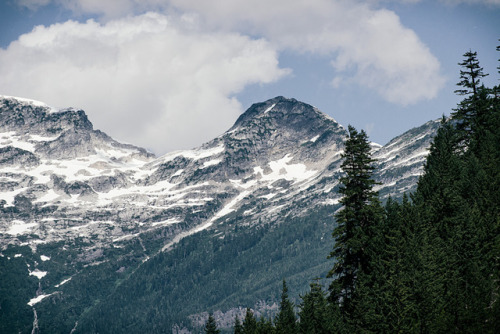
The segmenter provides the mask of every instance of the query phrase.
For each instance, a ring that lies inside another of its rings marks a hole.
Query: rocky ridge
[[[0,189],[0,202],[5,213],[0,220],[0,244],[20,243],[18,236],[22,235],[31,246],[41,242],[59,241],[79,237],[95,238],[94,247],[101,247],[132,238],[152,229],[167,228],[165,247],[179,240],[179,236],[200,231],[235,215],[245,217],[245,224],[254,224],[259,221],[276,222],[286,215],[300,215],[302,211],[313,206],[336,203],[339,197],[334,190],[338,182],[340,161],[346,130],[333,119],[311,106],[292,99],[280,97],[252,105],[227,132],[196,149],[171,153],[158,158],[145,150],[134,146],[118,143],[101,131],[95,130],[83,111],[71,109],[55,110],[43,104],[21,99],[3,97],[0,101]],[[379,162],[377,177],[383,183],[378,191],[395,196],[414,187],[420,174],[430,141],[437,126],[437,122],[429,122],[396,138],[383,147],[374,145],[374,156]]]
[[[205,318],[201,304],[212,307],[229,321],[241,307],[239,296],[265,297],[286,273],[307,277],[290,281],[292,285],[308,287],[307,279],[323,270],[330,243],[325,240],[331,231],[331,211],[336,209],[339,199],[337,192],[343,146],[348,132],[333,119],[312,106],[293,99],[278,97],[251,106],[227,132],[195,149],[173,152],[159,158],[141,148],[117,142],[94,127],[82,110],[70,109],[57,110],[37,101],[0,96],[0,273],[7,277],[0,289],[0,305],[18,305],[9,313],[0,313],[0,322],[22,324],[16,332],[29,332],[34,319],[50,331],[87,331],[101,321],[102,331],[111,326],[107,318],[98,316],[110,309],[130,307],[130,315],[150,310],[158,321],[174,328],[188,319],[194,326]],[[380,183],[378,190],[382,197],[399,197],[415,188],[431,141],[439,125],[438,121],[432,121],[396,137],[384,146],[372,144],[374,158],[378,159],[376,177]],[[159,302],[171,306],[172,314],[157,312],[152,302],[158,293],[164,298]],[[133,293],[125,303],[121,289],[140,292],[145,304],[141,305]],[[141,319],[126,315],[114,324],[119,328],[126,322],[141,324]],[[266,301],[251,299],[263,312],[268,312]],[[249,267],[240,267],[241,254],[249,254]],[[145,281],[156,285],[157,289],[143,290]],[[9,293],[9,286],[17,286],[16,296]],[[212,284],[222,277],[227,277],[222,284]],[[272,262],[273,270],[269,271],[266,266]]]

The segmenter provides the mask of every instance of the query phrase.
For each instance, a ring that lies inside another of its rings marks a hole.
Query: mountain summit
[[[210,293],[217,295],[213,302],[223,309],[237,306],[233,297],[238,289],[229,278],[217,292],[210,290],[212,276],[246,278],[244,268],[237,269],[241,254],[246,253],[256,262],[250,266],[255,270],[272,262],[276,265],[267,280],[248,281],[247,298],[255,298],[282,278],[283,271],[294,257],[302,266],[298,271],[320,274],[322,263],[305,263],[302,257],[325,246],[324,232],[339,199],[336,189],[340,175],[341,154],[347,133],[336,121],[312,106],[294,99],[278,97],[250,106],[227,132],[195,149],[175,152],[157,157],[138,147],[117,142],[99,130],[95,130],[83,110],[65,109],[57,110],[36,101],[0,96],[0,254],[0,259],[7,270],[18,270],[23,283],[18,298],[6,291],[0,292],[13,305],[17,305],[20,322],[29,327],[35,309],[43,309],[62,322],[42,317],[37,320],[52,332],[71,332],[76,322],[84,333],[90,326],[106,332],[106,322],[99,328],[100,314],[121,305],[118,286],[129,286],[128,291],[139,291],[147,299],[158,292],[143,291],[140,282],[146,280],[162,286],[162,300],[170,311],[162,321],[171,325],[193,313],[200,312],[204,301],[193,299],[186,301],[179,294],[188,282],[208,288],[199,294]],[[377,179],[383,183],[378,190],[383,195],[401,196],[402,192],[414,189],[438,122],[429,122],[394,139],[383,147],[374,145],[374,157],[378,159]],[[0,323],[15,318],[14,313],[2,313]],[[154,313],[150,306],[129,301],[130,307],[141,307]],[[308,286],[298,278],[290,284]],[[212,259],[202,265],[199,257]],[[206,270],[206,276],[197,274],[198,270]],[[95,285],[94,279],[102,288],[87,288]],[[169,278],[164,281],[149,276]],[[224,257],[215,262],[216,254]],[[89,296],[82,299],[82,290]]]

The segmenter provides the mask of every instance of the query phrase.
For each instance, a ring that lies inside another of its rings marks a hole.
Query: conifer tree
[[[480,83],[482,78],[488,75],[483,72],[483,68],[481,67],[477,58],[477,52],[468,51],[463,55],[465,59],[459,64],[462,68],[460,71],[460,82],[456,84],[462,88],[455,91],[458,95],[465,95],[466,97],[459,104],[452,115],[456,122],[457,129],[460,135],[459,139],[462,146],[468,146],[472,136],[477,135],[479,123],[484,123],[484,114],[488,112],[488,107],[486,103],[486,97],[490,94],[491,90],[486,88]]]
[[[281,334],[293,334],[297,332],[297,325],[296,318],[293,305],[288,298],[288,290],[285,279],[283,281],[283,285],[280,305],[279,312],[275,319],[276,333]]]
[[[243,334],[243,328],[238,316],[236,315],[235,319],[234,330],[234,334]]]
[[[329,333],[328,329],[327,314],[327,306],[326,297],[321,285],[318,282],[318,278],[310,284],[310,291],[300,298],[302,298],[302,302],[300,306],[299,319],[300,317],[299,333],[304,334],[325,334]]]
[[[251,308],[247,308],[245,316],[242,327],[242,333],[245,334],[256,334],[257,328],[257,321],[253,313],[250,309]]]
[[[333,303],[340,303],[343,313],[347,315],[352,314],[354,307],[353,301],[356,287],[361,273],[370,273],[370,258],[373,254],[374,249],[371,244],[376,240],[377,226],[382,218],[382,210],[377,193],[372,189],[376,183],[372,178],[374,169],[373,165],[374,161],[371,157],[371,149],[365,131],[358,132],[354,127],[348,126],[349,137],[345,144],[341,168],[345,174],[340,180],[341,184],[339,192],[343,196],[340,202],[343,207],[336,215],[337,226],[334,230],[333,235],[335,242],[334,248],[329,257],[334,258],[336,262],[327,276],[335,278],[329,288],[330,293],[329,300]]]
[[[462,56],[466,59],[462,62],[458,64],[463,68],[460,71],[460,82],[456,85],[463,87],[460,89],[458,89],[454,92],[460,95],[477,95],[480,84],[482,78],[488,75],[483,73],[483,68],[479,64],[477,57],[477,52],[473,52],[470,50]]]
[[[204,332],[207,334],[219,334],[220,332],[220,331],[217,327],[217,325],[212,313],[210,313],[207,321],[204,328]]]
[[[262,315],[261,317],[257,323],[257,328],[256,333],[259,334],[271,334],[275,333],[275,329],[270,319],[265,319]]]

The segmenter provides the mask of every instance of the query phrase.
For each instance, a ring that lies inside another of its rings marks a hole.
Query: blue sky
[[[0,94],[36,99],[56,107],[84,108],[95,126],[119,140],[145,147],[159,154],[174,150],[195,147],[226,131],[250,104],[281,95],[312,104],[344,125],[351,124],[368,132],[371,140],[383,144],[404,131],[449,113],[459,100],[454,93],[463,53],[471,49],[477,52],[481,64],[490,76],[484,80],[487,85],[497,84],[500,53],[495,51],[500,35],[500,0],[350,0],[141,0],[9,0],[0,2]]]

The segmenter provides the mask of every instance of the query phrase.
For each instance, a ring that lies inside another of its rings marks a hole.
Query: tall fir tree
[[[220,331],[217,327],[217,325],[212,313],[210,313],[204,328],[204,332],[207,334],[219,334],[220,332]]]
[[[473,52],[470,50],[463,55],[464,61],[458,64],[462,67],[460,70],[460,82],[456,84],[463,88],[455,90],[455,93],[462,95],[477,95],[480,84],[482,78],[488,75],[483,72],[483,68],[479,64],[477,57],[477,52]]]
[[[243,328],[240,320],[238,316],[236,315],[235,319],[234,330],[234,334],[243,334]]]
[[[477,52],[468,51],[464,55],[464,61],[458,64],[462,67],[460,71],[460,80],[456,85],[462,87],[454,92],[465,97],[459,104],[452,114],[459,134],[459,138],[462,148],[469,146],[471,138],[478,135],[478,128],[482,122],[484,125],[484,114],[488,112],[487,104],[485,104],[485,97],[489,95],[491,90],[486,88],[481,83],[481,79],[489,74],[484,73],[477,57]]]
[[[372,189],[376,183],[373,179],[374,170],[370,144],[364,131],[358,132],[354,127],[348,126],[349,137],[345,144],[341,168],[345,174],[340,180],[341,184],[339,192],[342,196],[340,202],[343,207],[335,214],[337,225],[332,234],[335,240],[335,244],[329,257],[336,261],[328,276],[334,278],[329,287],[329,300],[333,303],[339,303],[344,314],[349,318],[353,314],[355,291],[360,275],[370,273],[370,262],[375,250],[371,244],[376,241],[377,228],[382,218],[382,208],[378,199],[378,194]]]
[[[276,334],[292,334],[297,333],[297,320],[295,315],[293,303],[289,300],[288,295],[288,288],[284,279],[283,282],[281,298],[279,312],[275,319]]]
[[[302,302],[300,306],[299,319],[300,317],[299,333],[304,334],[326,334],[330,333],[328,326],[327,316],[327,307],[326,294],[323,290],[322,286],[319,283],[317,278],[310,285],[310,291],[300,298],[302,298]]]
[[[251,308],[247,308],[246,311],[245,317],[242,326],[242,333],[245,334],[256,334],[257,330],[257,321],[253,313],[250,309]]]
[[[256,332],[258,334],[271,334],[275,333],[275,329],[273,325],[271,320],[269,318],[267,319],[262,316],[261,317],[257,323],[257,327]]]

